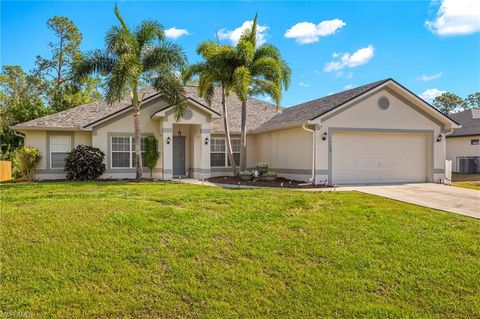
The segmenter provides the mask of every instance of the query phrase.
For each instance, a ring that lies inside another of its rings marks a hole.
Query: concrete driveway
[[[468,216],[480,219],[480,191],[439,184],[427,183],[423,184],[382,185],[371,185],[348,187],[349,188],[361,192],[380,196],[405,202]]]

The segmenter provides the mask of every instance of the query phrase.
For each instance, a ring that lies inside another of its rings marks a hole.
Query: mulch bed
[[[328,188],[333,186],[327,185],[315,185],[300,181],[289,180],[282,177],[278,177],[275,181],[266,181],[258,179],[256,181],[250,180],[244,180],[238,177],[226,176],[219,177],[212,177],[207,180],[212,183],[224,184],[239,185],[254,186],[263,187],[286,188]]]

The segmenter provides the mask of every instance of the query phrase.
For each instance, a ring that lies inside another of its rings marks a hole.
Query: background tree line
[[[449,115],[457,112],[462,111],[468,110],[474,108],[480,108],[480,92],[470,94],[464,99],[452,93],[448,92],[444,92],[433,100],[433,105],[439,110],[445,114]]]
[[[21,137],[17,136],[9,127],[13,125],[101,99],[102,95],[102,83],[99,77],[92,76],[86,77],[79,81],[75,81],[73,77],[73,69],[76,62],[81,56],[80,46],[82,42],[82,34],[71,20],[65,17],[54,16],[47,21],[47,26],[52,32],[55,39],[48,44],[51,50],[48,57],[37,55],[34,70],[26,71],[16,65],[9,65],[3,66],[0,75],[0,127],[1,131],[0,146],[2,159],[11,159],[12,152],[20,146],[23,141]]]

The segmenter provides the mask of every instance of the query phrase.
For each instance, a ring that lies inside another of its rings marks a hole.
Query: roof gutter
[[[312,185],[315,181],[315,154],[316,142],[316,138],[315,129],[313,129],[313,130],[306,127],[306,124],[303,124],[302,127],[303,130],[308,132],[312,133],[312,170],[311,177],[308,181],[312,183]]]

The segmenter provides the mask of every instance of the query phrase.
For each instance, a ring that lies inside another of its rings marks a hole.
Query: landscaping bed
[[[279,177],[274,180],[264,180],[261,178],[250,180],[245,180],[239,177],[227,176],[222,176],[218,177],[212,177],[207,180],[212,183],[225,184],[239,185],[252,186],[264,187],[283,188],[334,188],[330,185],[317,185],[311,184],[301,181],[297,181],[286,179],[282,177]]]

